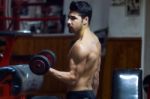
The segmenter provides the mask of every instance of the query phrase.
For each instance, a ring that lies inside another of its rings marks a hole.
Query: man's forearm
[[[76,78],[73,73],[69,72],[65,72],[56,70],[52,68],[50,68],[49,71],[49,73],[58,79],[64,82],[69,84],[73,84],[76,80]]]

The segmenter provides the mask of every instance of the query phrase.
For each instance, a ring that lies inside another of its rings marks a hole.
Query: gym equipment
[[[31,59],[29,63],[30,68],[32,72],[38,75],[41,75],[46,73],[49,69],[50,68],[54,66],[52,65],[54,65],[56,60],[56,56],[52,51],[48,50],[43,50],[37,54],[34,55]]]
[[[23,64],[21,65],[17,65],[11,66],[1,67],[0,70],[0,81],[4,84],[11,84],[11,93],[14,95],[21,95],[34,93],[38,91],[41,87],[43,83],[43,76],[41,75],[37,75],[31,72],[31,71],[28,64]]]
[[[1,42],[0,46],[4,48],[4,50],[1,54],[0,52],[0,67],[4,67],[10,65],[10,61],[12,54],[13,47],[15,43],[16,39],[17,38],[21,36],[32,35],[30,34],[12,31],[1,31],[0,34],[0,40],[1,38],[0,44]],[[12,96],[10,93],[10,85],[8,84],[5,85],[0,83],[0,87],[1,91],[0,99],[25,99],[25,96]]]
[[[0,64],[1,68],[3,66],[8,66],[10,62],[10,59],[12,55],[13,46],[17,37],[22,36],[28,36],[32,34],[27,33],[15,32],[1,31],[0,33],[0,37],[4,39],[2,40],[0,40],[1,45],[0,43],[1,46],[5,46],[5,51],[2,53],[3,55],[2,59],[0,60]]]
[[[116,70],[113,71],[112,88],[112,99],[142,99],[142,70],[138,69],[118,69]]]

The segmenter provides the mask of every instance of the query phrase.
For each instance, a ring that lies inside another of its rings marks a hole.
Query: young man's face
[[[70,11],[68,17],[67,23],[68,27],[70,33],[79,33],[81,29],[83,24],[83,20],[81,16],[80,16],[78,12],[74,11]]]

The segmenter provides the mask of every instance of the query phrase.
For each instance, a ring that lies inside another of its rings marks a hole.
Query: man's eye
[[[77,18],[75,17],[69,17],[69,19],[74,20]]]

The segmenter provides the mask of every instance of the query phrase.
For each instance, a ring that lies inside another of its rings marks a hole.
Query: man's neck
[[[75,33],[78,35],[76,35],[77,39],[82,39],[85,33],[89,33],[90,31],[89,27],[83,27],[79,33]]]

